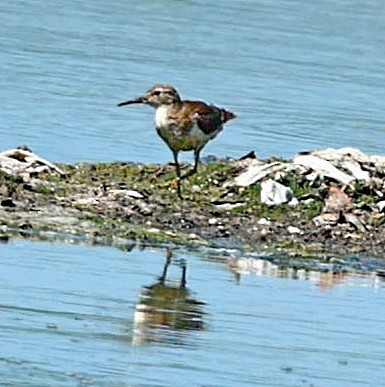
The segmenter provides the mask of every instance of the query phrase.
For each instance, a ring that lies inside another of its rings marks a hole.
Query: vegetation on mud
[[[261,184],[255,183],[244,186],[234,184],[234,178],[243,172],[251,162],[231,160],[217,160],[201,165],[197,173],[182,181],[182,193],[184,200],[178,199],[174,165],[148,165],[118,162],[110,163],[81,163],[58,166],[64,174],[48,172],[31,173],[27,179],[0,172],[0,223],[3,234],[18,232],[33,234],[56,233],[81,237],[92,243],[123,244],[128,241],[169,242],[180,244],[226,246],[252,250],[281,249],[299,254],[352,251],[382,251],[384,242],[383,231],[379,228],[384,222],[383,212],[376,207],[382,179],[378,179],[368,184],[358,180],[343,188],[349,200],[349,207],[329,211],[325,208],[330,205],[330,187],[339,187],[338,182],[318,177],[309,180],[308,173],[300,173],[294,169],[289,169],[274,175],[274,180],[290,189],[297,201],[295,205],[287,204],[267,205],[261,201]],[[283,160],[266,160],[264,165],[276,162],[283,164],[290,162]],[[186,171],[191,166],[183,165]]]

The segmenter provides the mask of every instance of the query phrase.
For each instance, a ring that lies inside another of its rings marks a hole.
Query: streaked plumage
[[[166,143],[173,153],[178,179],[178,194],[181,198],[180,185],[180,179],[187,177],[196,172],[198,166],[200,153],[205,144],[216,136],[222,129],[224,123],[236,117],[233,113],[213,105],[209,105],[201,101],[196,101],[182,100],[178,92],[173,86],[166,84],[156,84],[149,89],[143,96],[117,104],[121,106],[140,103],[150,105],[156,109],[155,120],[156,129],[159,135]],[[181,177],[177,154],[181,151],[194,151],[195,161],[193,169],[185,175]]]

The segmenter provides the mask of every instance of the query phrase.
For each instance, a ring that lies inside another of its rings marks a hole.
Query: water
[[[164,290],[156,290],[158,303],[166,287],[177,286],[181,277],[183,259],[187,266],[187,296],[178,298],[189,299],[189,315],[172,296],[162,304],[163,324],[154,324],[154,312],[141,313],[144,303],[156,302],[147,297],[151,285],[158,284],[166,261],[165,251],[158,249],[134,250],[126,252],[111,248],[30,242],[13,239],[10,243],[1,245],[0,296],[1,325],[0,330],[0,373],[3,385],[42,386],[94,385],[103,386],[193,385],[332,386],[383,386],[385,359],[383,348],[385,338],[383,327],[385,320],[384,281],[373,273],[293,271],[259,259],[229,259],[224,256],[204,254],[200,257],[181,251],[174,253]],[[184,325],[176,324],[183,319]]]
[[[118,102],[140,94],[155,82],[168,82],[175,85],[185,97],[202,99],[234,110],[239,117],[203,152],[223,157],[239,157],[253,149],[262,157],[275,155],[289,157],[299,151],[330,146],[356,146],[366,152],[383,154],[385,95],[385,39],[385,4],[382,0],[308,1],[222,1],[220,5],[204,1],[138,0],[106,2],[101,0],[82,2],[71,0],[58,5],[41,0],[27,1],[6,2],[0,7],[2,46],[0,65],[2,116],[0,124],[1,148],[5,149],[26,143],[36,152],[52,161],[71,162],[86,160],[97,161],[122,160],[144,162],[164,162],[171,159],[170,152],[153,131],[153,111],[147,107],[116,108]]]
[[[114,161],[161,162],[172,160],[170,152],[153,131],[153,110],[143,107],[117,108],[116,103],[139,95],[155,82],[167,82],[176,86],[185,98],[206,100],[235,111],[238,116],[204,151],[205,155],[239,157],[254,149],[260,157],[277,156],[290,157],[298,151],[333,146],[353,146],[371,154],[383,154],[385,95],[385,23],[385,2],[378,0],[310,1],[224,1],[220,3],[195,0],[66,1],[59,4],[39,0],[3,2],[0,8],[2,47],[0,70],[2,111],[0,125],[1,151],[26,143],[37,153],[53,162]],[[13,386],[92,385],[104,386],[147,385],[377,386],[384,385],[384,282],[369,269],[365,275],[355,272],[297,272],[257,260],[240,260],[230,263],[205,255],[177,254],[187,262],[187,292],[158,284],[165,264],[165,251],[155,250],[124,252],[115,249],[17,241],[0,246],[0,309],[2,317],[0,331],[0,384]],[[180,281],[183,261],[171,264],[168,272],[174,285]]]

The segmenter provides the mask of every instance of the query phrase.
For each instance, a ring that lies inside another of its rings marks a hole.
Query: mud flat
[[[354,148],[329,149],[299,153],[290,160],[271,159],[258,161],[252,153],[239,160],[216,159],[201,164],[198,173],[182,181],[184,201],[177,198],[174,166],[170,164],[148,165],[121,162],[99,163],[52,164],[36,155],[27,148],[18,148],[0,153],[0,237],[4,240],[15,235],[45,239],[78,239],[90,243],[122,246],[137,242],[156,243],[163,242],[194,247],[204,246],[236,248],[246,251],[280,251],[290,255],[339,254],[368,254],[383,258],[385,249],[385,157],[368,155]]]

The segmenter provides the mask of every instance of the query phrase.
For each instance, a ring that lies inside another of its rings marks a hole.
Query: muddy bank
[[[180,244],[235,247],[251,251],[278,250],[297,255],[317,254],[362,253],[383,256],[385,249],[385,206],[384,197],[385,157],[369,156],[356,149],[344,148],[300,153],[291,160],[257,160],[251,154],[241,160],[213,160],[200,166],[199,172],[182,182],[184,201],[177,198],[176,191],[175,170],[173,164],[147,165],[119,162],[111,163],[54,165],[26,150],[13,150],[0,154],[0,228],[3,240],[14,234],[35,236],[42,238],[68,235],[92,243],[123,245],[128,241],[169,242]]]

